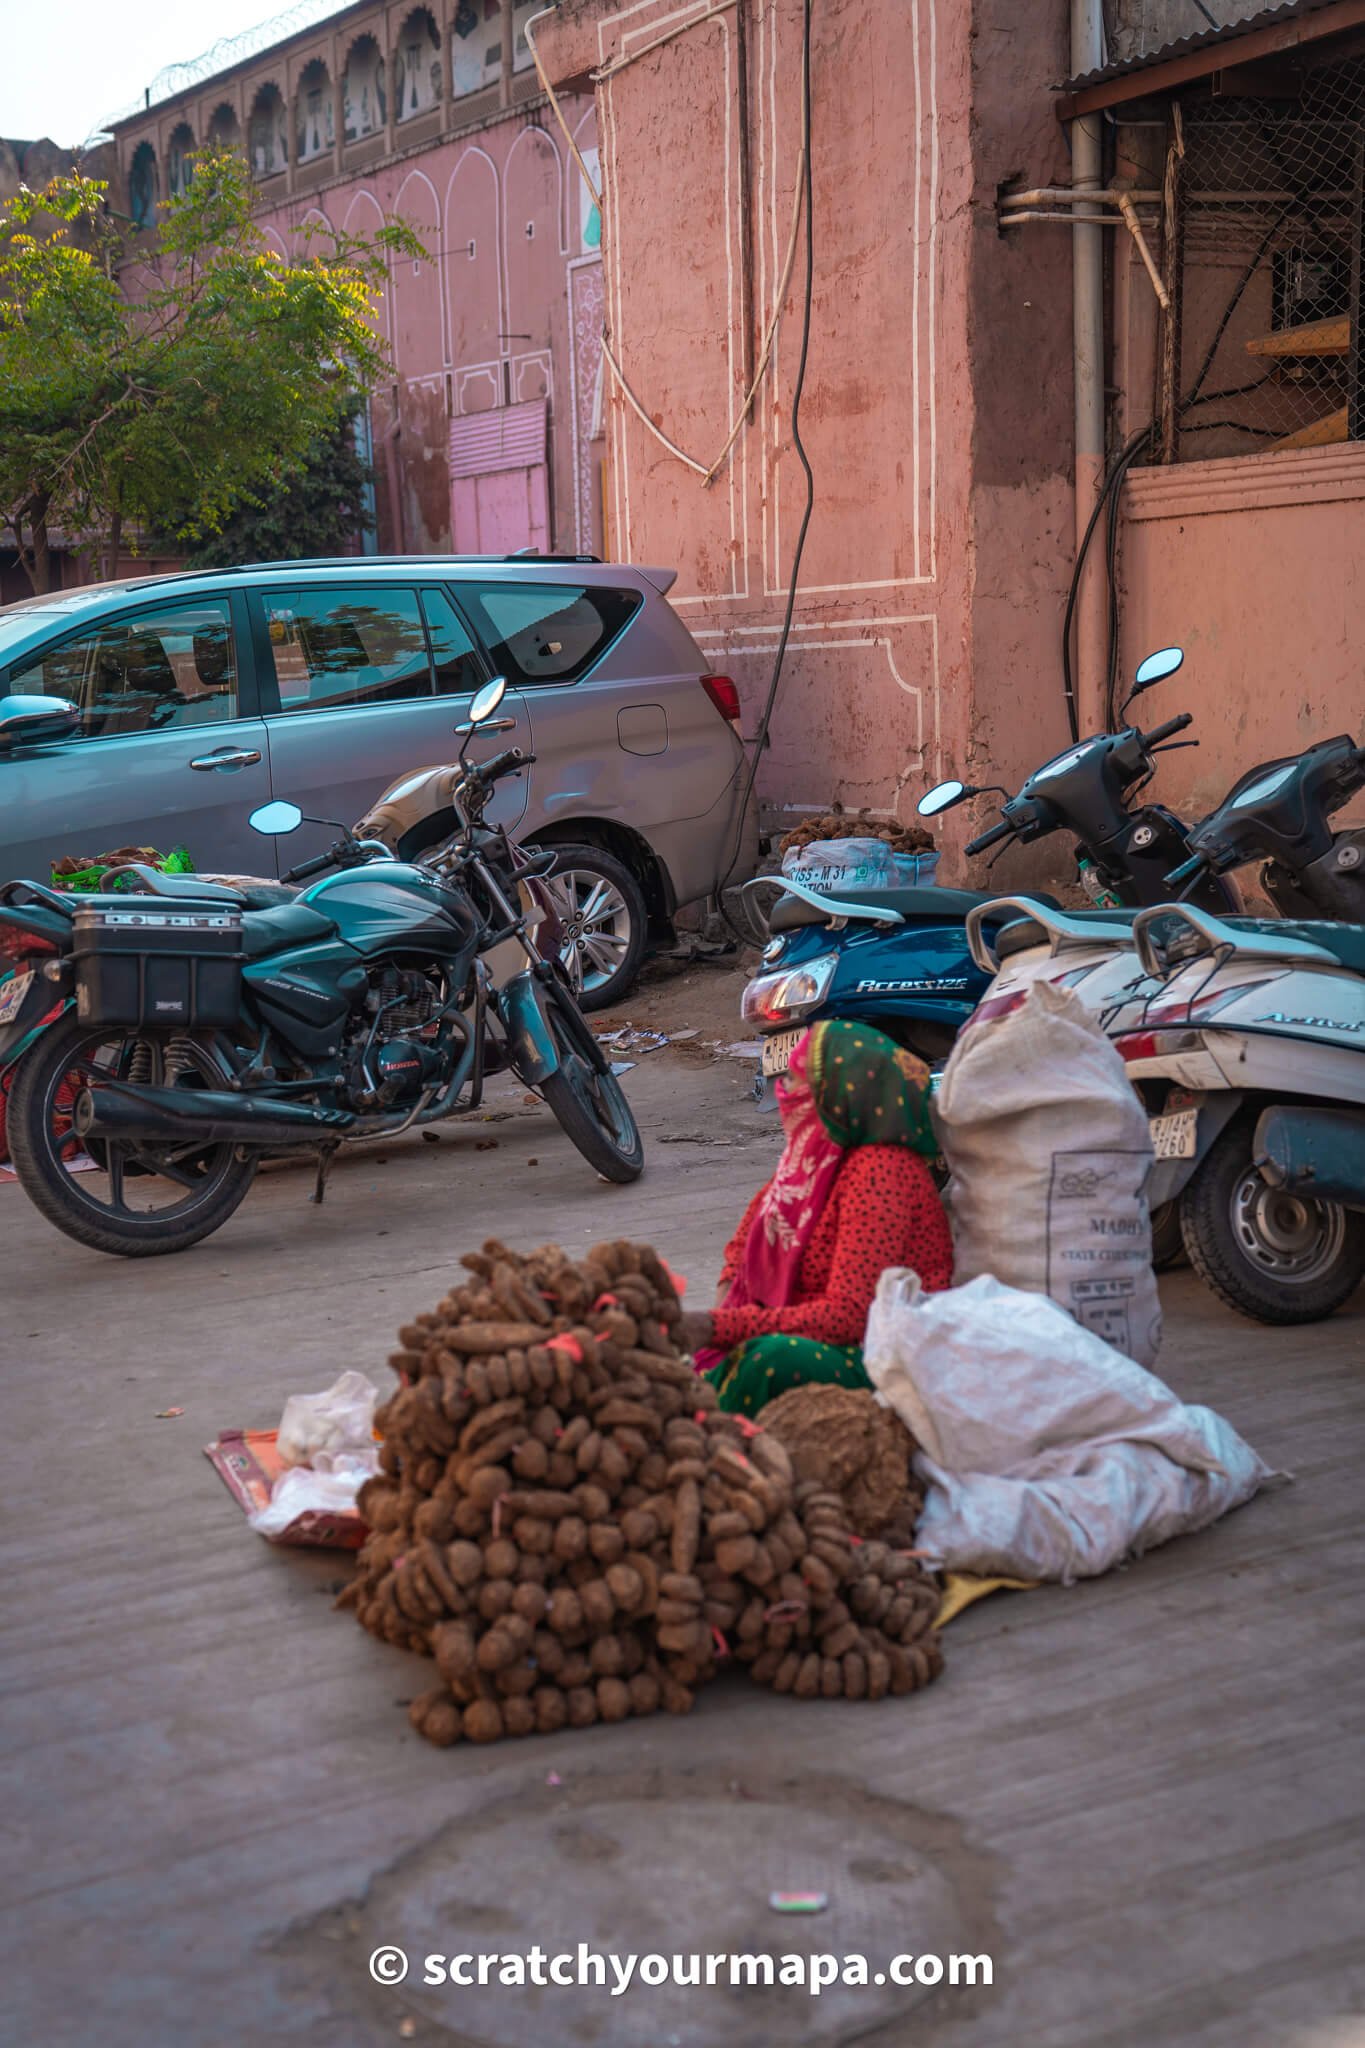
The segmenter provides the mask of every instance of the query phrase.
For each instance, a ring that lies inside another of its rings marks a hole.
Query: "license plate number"
[[[1160,1159],[1186,1159],[1194,1157],[1196,1152],[1198,1112],[1196,1107],[1149,1119],[1149,1124],[1155,1158]]]
[[[13,977],[0,986],[0,1024],[7,1024],[16,1017],[34,979],[34,973],[30,971]]]
[[[761,1072],[766,1077],[777,1077],[788,1072],[792,1051],[804,1034],[804,1028],[791,1030],[775,1035],[764,1042],[761,1057]]]

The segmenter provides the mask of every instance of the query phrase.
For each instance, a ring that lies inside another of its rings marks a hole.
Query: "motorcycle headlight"
[[[775,1025],[799,1022],[824,1001],[838,963],[838,954],[831,953],[818,956],[797,966],[757,977],[746,986],[741,1003],[741,1015],[746,1022]]]

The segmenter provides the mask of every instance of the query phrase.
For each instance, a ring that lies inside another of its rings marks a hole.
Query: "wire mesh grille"
[[[1365,58],[1321,66],[1304,74],[1296,98],[1217,98],[1185,108],[1181,127],[1175,304],[1179,330],[1175,457],[1182,461],[1290,446],[1324,445],[1360,436],[1355,393],[1358,368],[1351,323],[1353,263],[1358,262],[1365,141]]]

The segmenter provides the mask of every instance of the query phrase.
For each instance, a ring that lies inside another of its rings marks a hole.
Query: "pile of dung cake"
[[[376,1414],[381,1470],[359,1495],[370,1533],[341,1604],[381,1639],[433,1656],[442,1682],[412,1703],[412,1723],[435,1744],[487,1740],[691,1707],[696,1689],[728,1661],[744,1665],[757,1682],[802,1698],[876,1698],[910,1692],[938,1675],[937,1588],[908,1554],[849,1536],[839,1496],[797,1475],[777,1438],[722,1412],[672,1339],[682,1308],[668,1267],[649,1246],[603,1243],[577,1263],[554,1245],[520,1256],[493,1240],[463,1261],[470,1278],[400,1333],[404,1349],[389,1360],[404,1384]]]

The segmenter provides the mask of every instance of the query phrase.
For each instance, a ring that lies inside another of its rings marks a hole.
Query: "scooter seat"
[[[1288,936],[1315,945],[1330,953],[1340,966],[1353,973],[1365,975],[1365,925],[1313,919],[1276,920],[1272,919],[1234,918],[1226,921],[1236,928],[1267,937]]]
[[[1049,942],[1049,936],[1043,926],[1029,918],[1020,918],[1003,927],[997,935],[994,946],[996,957],[1000,960]],[[1100,925],[1131,924],[1139,912],[1134,908],[1121,908],[1067,911],[1068,918],[1078,922],[1093,922]]]
[[[248,959],[259,958],[292,946],[302,945],[336,935],[336,926],[333,920],[305,903],[291,902],[258,911],[248,911],[243,920],[243,952]]]
[[[930,887],[907,887],[875,889],[840,889],[833,893],[829,907],[818,906],[794,895],[783,896],[775,903],[767,922],[773,936],[806,927],[828,924],[841,913],[836,905],[842,904],[862,908],[893,910],[910,923],[962,923],[973,908],[992,899],[986,892]],[[1039,894],[1037,900],[1050,907],[1059,907],[1051,897]]]

